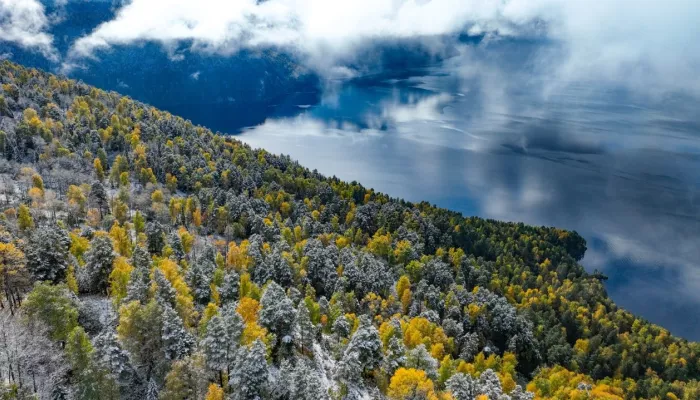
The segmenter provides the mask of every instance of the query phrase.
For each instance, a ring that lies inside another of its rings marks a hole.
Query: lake
[[[458,57],[428,68],[402,71],[398,74],[328,82],[316,104],[298,104],[297,115],[270,117],[262,124],[244,129],[237,137],[252,146],[290,155],[308,167],[412,201],[424,200],[471,215],[538,225],[552,225],[578,231],[588,241],[588,250],[582,263],[589,272],[598,269],[610,278],[606,283],[610,296],[621,306],[689,339],[700,339],[700,315],[695,311],[700,304],[700,227],[700,102],[680,94],[642,94],[630,89],[597,82],[553,81],[525,69],[480,64],[478,68],[467,67]]]

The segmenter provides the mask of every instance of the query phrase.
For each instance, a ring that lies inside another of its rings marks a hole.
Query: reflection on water
[[[238,138],[256,147],[263,147],[272,152],[288,154],[310,168],[348,180],[355,180],[381,191],[415,201],[424,200],[471,215],[575,229],[587,238],[589,249],[583,263],[589,271],[598,268],[609,276],[608,289],[615,302],[690,339],[700,339],[700,323],[695,308],[700,305],[700,174],[700,122],[698,101],[678,96],[644,96],[625,88],[612,88],[588,82],[549,81],[524,67],[506,69],[461,57],[431,69],[413,71],[398,79],[384,76],[329,84],[319,104],[301,107],[299,116],[268,119],[265,124],[245,130]]]

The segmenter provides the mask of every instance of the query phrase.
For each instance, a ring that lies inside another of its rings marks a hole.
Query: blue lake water
[[[629,87],[550,74],[536,54],[552,44],[530,42],[487,44],[461,37],[453,50],[422,63],[425,52],[401,53],[401,46],[383,52],[372,68],[362,68],[361,78],[337,80],[319,79],[281,51],[249,51],[230,56],[205,55],[191,52],[186,43],[166,50],[152,43],[116,47],[69,70],[69,76],[108,90],[115,90],[221,132],[236,134],[240,140],[275,153],[287,153],[307,166],[412,201],[424,200],[471,215],[542,225],[551,225],[578,231],[588,240],[588,250],[582,263],[590,272],[597,268],[609,276],[608,293],[621,306],[690,339],[700,340],[700,207],[700,100],[685,94],[652,92],[643,87]],[[53,28],[57,48],[65,60],[70,43],[113,15],[112,1],[70,1],[62,21]],[[56,72],[61,66],[36,54],[0,41],[0,56]],[[366,58],[377,57],[370,50]]]
[[[660,97],[639,96],[626,89],[598,85],[592,82],[551,82],[541,77],[490,76],[488,72],[465,74],[461,66],[446,63],[433,68],[409,71],[400,78],[382,77],[329,83],[318,104],[300,105],[298,116],[269,118],[264,124],[243,130],[238,139],[271,152],[288,154],[310,168],[348,180],[355,180],[381,191],[415,201],[425,200],[470,215],[542,225],[553,225],[577,231],[587,239],[589,249],[582,263],[590,272],[597,268],[610,277],[606,285],[612,298],[623,307],[690,339],[700,339],[700,316],[696,311],[700,303],[700,236],[700,110],[697,100],[673,94]]]

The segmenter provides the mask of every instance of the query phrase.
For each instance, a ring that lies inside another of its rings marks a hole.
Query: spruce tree
[[[159,395],[158,386],[154,379],[150,377],[150,379],[147,386],[145,400],[157,400],[159,399]]]
[[[186,278],[188,285],[192,290],[196,302],[201,305],[205,305],[209,303],[211,295],[211,282],[214,271],[216,267],[214,263],[205,257],[201,257],[195,261],[186,272]]]
[[[50,281],[56,283],[65,279],[69,256],[70,240],[65,231],[55,226],[47,226],[36,230],[29,240],[26,251],[27,267],[37,281]]]
[[[185,256],[185,254],[181,239],[177,232],[172,231],[168,236],[168,244],[172,251],[172,256],[178,261],[182,260]]]
[[[262,341],[256,340],[250,348],[244,346],[239,349],[235,366],[230,380],[231,400],[257,400],[265,398],[268,390],[268,379],[269,369],[266,358],[266,347]]]
[[[176,307],[176,292],[172,285],[165,276],[161,270],[156,268],[153,272],[153,280],[156,286],[155,297],[156,301],[163,307],[167,306],[172,307]]]
[[[132,264],[134,268],[131,273],[127,287],[127,295],[124,302],[127,302],[137,300],[144,304],[147,302],[150,282],[150,257],[147,251],[142,246],[136,246],[132,258]]]
[[[339,369],[342,377],[348,380],[359,380],[363,373],[367,372],[379,366],[382,360],[382,344],[381,339],[377,330],[372,324],[368,316],[364,315],[360,317],[360,325],[357,330],[353,335],[343,355]]]
[[[94,201],[94,203],[97,207],[100,213],[100,217],[103,217],[105,211],[108,210],[108,198],[105,190],[103,185],[99,181],[94,183],[93,184],[90,193],[90,199]]]
[[[213,317],[208,323],[205,335],[201,342],[203,351],[206,358],[206,363],[209,368],[218,372],[221,385],[223,382],[223,372],[229,373],[231,367],[235,360],[244,327],[243,320],[233,307],[226,307],[221,312]]]
[[[259,320],[260,324],[276,335],[279,341],[288,341],[284,338],[291,335],[296,317],[296,312],[291,301],[286,295],[281,287],[273,281],[267,287],[261,299],[261,307]]]
[[[297,333],[298,343],[303,351],[306,350],[311,350],[316,334],[316,328],[311,320],[309,311],[304,301],[300,301],[297,308]]]
[[[456,373],[449,378],[446,382],[446,386],[453,396],[454,400],[471,400],[477,397],[476,384],[474,380],[470,375],[462,373]]]
[[[150,222],[147,223],[145,232],[147,236],[147,245],[149,252],[153,254],[160,255],[165,245],[164,231],[161,225],[157,222]]]
[[[240,276],[233,270],[226,272],[224,276],[223,281],[219,289],[219,293],[222,303],[232,303],[238,299],[240,282]]]
[[[113,267],[115,256],[112,240],[106,236],[97,236],[90,242],[90,247],[85,256],[86,263],[84,267],[87,275],[88,281],[86,290],[91,293],[106,293],[109,284],[108,279]]]
[[[162,334],[163,348],[165,353],[165,357],[169,360],[178,360],[183,358],[189,354],[195,343],[194,338],[185,328],[182,320],[174,309],[166,304],[163,308],[163,319]]]

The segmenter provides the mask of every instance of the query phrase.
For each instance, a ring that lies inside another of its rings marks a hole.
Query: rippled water
[[[284,153],[325,174],[362,182],[366,186],[414,201],[426,200],[471,215],[567,228],[580,232],[588,241],[588,252],[582,263],[589,270],[600,269],[611,278],[606,282],[610,295],[621,306],[690,339],[700,339],[700,319],[695,311],[700,304],[700,140],[699,101],[682,95],[654,94],[592,82],[550,81],[523,68],[502,69],[497,66],[482,64],[472,67],[457,57],[433,68],[406,71],[394,76],[380,76],[329,83],[319,104],[299,104],[298,116],[269,118],[264,124],[244,130],[239,139],[275,153]]]

